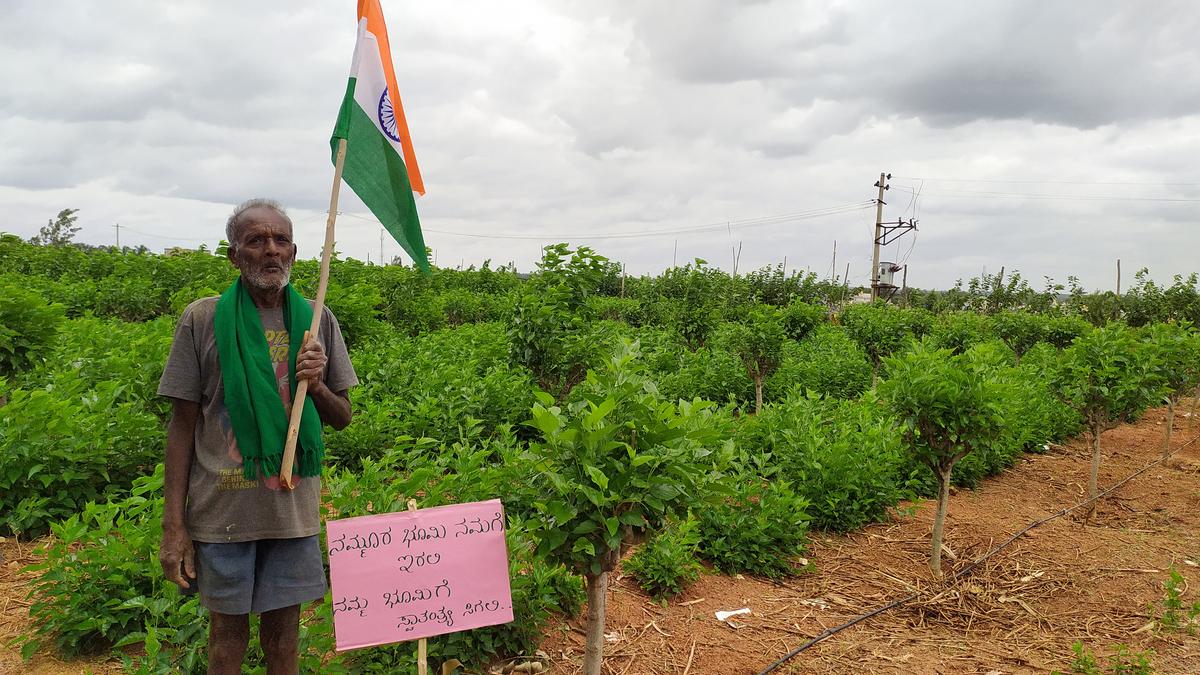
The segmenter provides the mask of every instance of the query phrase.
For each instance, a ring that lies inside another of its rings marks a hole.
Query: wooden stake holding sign
[[[427,638],[420,638],[418,642],[418,646],[417,665],[418,675],[427,675]],[[411,498],[407,500],[407,507],[409,512],[416,512],[418,508],[416,500]]]
[[[346,138],[340,138],[338,146],[333,183],[326,227],[325,239],[321,258],[318,288],[313,308],[313,318],[309,329],[304,335],[301,350],[311,336],[318,335],[328,283],[330,263],[334,240],[335,224],[340,187],[346,152]],[[280,484],[285,489],[293,489],[293,468],[300,423],[309,384],[308,380],[301,380],[297,385],[292,404],[288,431],[280,471]]]

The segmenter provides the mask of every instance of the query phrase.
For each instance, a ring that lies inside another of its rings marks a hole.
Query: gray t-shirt
[[[194,301],[185,310],[176,327],[174,339],[157,394],[202,404],[195,431],[195,452],[190,471],[185,521],[191,539],[206,542],[235,542],[274,538],[290,538],[314,535],[320,532],[319,509],[320,477],[295,477],[296,487],[290,491],[280,489],[278,476],[260,477],[256,482],[244,479],[242,461],[226,408],[213,322],[217,297]],[[323,381],[334,392],[343,392],[358,383],[338,324],[332,313],[325,307],[318,334],[328,358]],[[279,414],[287,417],[291,402],[287,363],[289,340],[281,309],[259,310],[260,316],[284,405]]]

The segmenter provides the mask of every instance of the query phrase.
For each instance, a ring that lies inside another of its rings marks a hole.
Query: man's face
[[[234,266],[238,268],[245,282],[256,289],[268,291],[279,291],[290,281],[290,270],[296,254],[296,248],[292,240],[292,228],[285,219],[271,208],[257,207],[246,211],[241,215],[236,246],[230,246],[228,256]]]

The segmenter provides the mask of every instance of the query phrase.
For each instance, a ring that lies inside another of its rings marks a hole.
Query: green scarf
[[[257,307],[239,277],[218,299],[214,317],[214,329],[224,389],[224,400],[243,461],[245,479],[249,480],[279,474],[289,422],[277,385],[274,369]],[[319,417],[311,398],[306,397],[301,419],[296,454],[295,473],[300,476],[319,476],[324,452]],[[284,290],[283,314],[290,338],[288,362],[289,381],[293,398],[296,391],[295,362],[305,331],[309,329],[314,314],[310,305],[289,283]]]

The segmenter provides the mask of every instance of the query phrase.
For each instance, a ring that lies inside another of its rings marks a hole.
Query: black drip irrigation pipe
[[[1182,445],[1150,463],[1096,496],[1029,524],[1017,532],[1004,542],[954,574],[950,580],[956,580],[970,573],[981,564],[1010,545],[1030,530],[1098,501],[1185,448],[1200,440],[1200,436],[1196,436]],[[856,617],[845,623],[825,630],[764,668],[758,675],[767,675],[785,664],[797,655],[834,635],[863,621],[911,601],[919,597],[920,593],[913,593]]]

